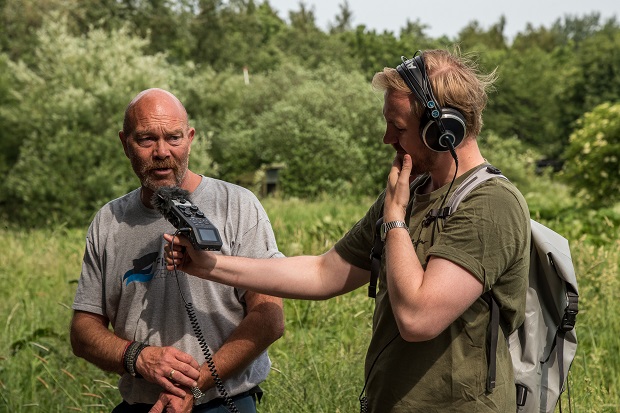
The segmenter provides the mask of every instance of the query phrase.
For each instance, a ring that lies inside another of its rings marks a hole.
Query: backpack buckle
[[[564,314],[559,326],[559,330],[563,332],[567,332],[572,330],[575,326],[576,321],[576,317],[578,313],[578,294],[571,292],[567,292],[567,306],[565,309]]]

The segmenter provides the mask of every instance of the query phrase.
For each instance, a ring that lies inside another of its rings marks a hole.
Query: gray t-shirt
[[[163,233],[174,233],[175,228],[155,210],[145,207],[140,199],[140,188],[108,203],[98,212],[88,230],[82,271],[72,309],[107,316],[116,335],[127,340],[142,341],[154,346],[172,346],[190,354],[202,365],[206,361],[188,317],[183,299],[192,303],[204,337],[212,353],[216,352],[246,315],[246,309],[243,290],[189,276],[179,271],[177,277],[165,268]],[[267,214],[253,194],[244,188],[219,180],[202,177],[202,181],[190,197],[218,229],[223,243],[220,254],[260,258],[281,257]],[[266,350],[244,370],[223,382],[230,396],[249,390],[264,380],[269,372],[271,364]],[[119,389],[124,400],[130,403],[155,403],[162,390],[158,385],[124,374],[119,381]],[[210,389],[199,402],[203,403],[220,396],[216,389]]]

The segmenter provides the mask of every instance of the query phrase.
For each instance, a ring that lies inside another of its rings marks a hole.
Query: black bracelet
[[[133,341],[127,348],[124,354],[123,359],[123,364],[125,369],[128,373],[134,377],[139,378],[143,378],[136,370],[136,365],[137,359],[142,350],[149,345],[142,342]]]

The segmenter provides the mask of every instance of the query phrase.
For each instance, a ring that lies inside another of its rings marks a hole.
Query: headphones
[[[420,136],[426,146],[430,149],[437,152],[453,151],[464,139],[466,132],[466,125],[464,116],[457,110],[453,108],[441,108],[433,93],[431,84],[426,71],[421,51],[418,50],[410,60],[401,55],[402,64],[398,65],[396,70],[425,109],[420,122]]]

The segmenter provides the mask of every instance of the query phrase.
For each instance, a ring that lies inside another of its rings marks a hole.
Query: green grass
[[[116,376],[103,372],[71,354],[68,331],[71,312],[70,308],[80,271],[85,229],[58,228],[54,230],[21,231],[15,230],[0,230],[5,246],[0,262],[0,413],[43,412],[109,412],[119,401]],[[363,289],[326,301],[314,302],[295,300],[285,300],[286,328],[284,336],[269,349],[274,369],[263,386],[267,393],[259,409],[260,413],[283,412],[352,412],[360,410],[357,399],[363,385],[363,364],[366,347],[370,337],[373,304]],[[580,288],[580,311],[577,321],[579,348],[569,377],[573,412],[620,412],[620,239],[601,245],[589,242],[588,236],[570,240]],[[372,200],[358,201],[329,200],[315,201],[265,199],[263,203],[271,218],[280,249],[287,255],[323,253],[365,212]],[[568,405],[564,397],[563,407],[566,412]]]

